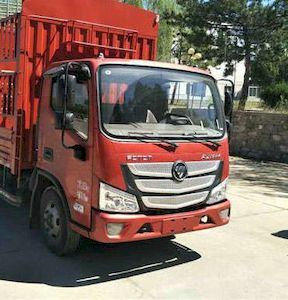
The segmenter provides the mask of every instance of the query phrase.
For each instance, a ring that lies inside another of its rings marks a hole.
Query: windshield
[[[100,92],[101,120],[103,128],[106,133],[115,137],[135,137],[143,136],[146,138],[151,137],[180,138],[187,137],[206,138],[221,137],[224,132],[224,119],[221,107],[222,101],[220,100],[218,91],[213,80],[208,76],[188,72],[157,68],[130,66],[107,65],[100,68]]]

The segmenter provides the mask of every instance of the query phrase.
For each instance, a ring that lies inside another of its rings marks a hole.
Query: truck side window
[[[75,131],[84,139],[88,139],[88,129],[89,107],[89,101],[88,86],[87,82],[78,82],[74,76],[71,76],[69,89],[68,90],[68,95],[67,112],[70,112],[74,114],[74,120],[72,126]],[[63,78],[53,79],[52,85],[52,89],[51,106],[54,111],[59,113],[63,111],[64,86],[64,82]]]

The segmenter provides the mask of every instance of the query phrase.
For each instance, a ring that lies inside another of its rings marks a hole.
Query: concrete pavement
[[[233,206],[231,223],[227,226],[211,230],[196,232],[180,235],[173,241],[151,241],[114,246],[106,246],[83,240],[80,252],[71,257],[59,258],[50,253],[43,244],[39,232],[29,230],[27,225],[28,215],[28,208],[20,210],[9,206],[5,202],[0,201],[0,299],[154,299],[288,299],[288,165],[273,163],[260,163],[247,160],[232,158],[230,185],[228,193]]]

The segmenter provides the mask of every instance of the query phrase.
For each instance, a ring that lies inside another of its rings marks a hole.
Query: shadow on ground
[[[273,236],[281,238],[288,239],[288,230],[282,230],[284,231],[280,231],[272,234]]]
[[[150,272],[194,261],[201,258],[200,254],[176,242],[168,240],[157,240],[142,242],[110,246],[99,244],[86,240],[81,240],[81,247],[78,253],[73,256],[61,258],[55,256],[46,249],[42,242],[39,231],[30,231],[28,228],[28,207],[22,209],[11,207],[0,199],[0,280],[29,283],[42,283],[53,286],[68,287],[82,286],[104,282]]]
[[[231,169],[230,173],[230,177],[231,181],[236,180],[242,184],[240,185],[250,185],[257,184],[257,186],[270,189],[272,193],[274,192],[278,193],[276,197],[288,198],[288,165],[286,164],[267,162],[259,162],[251,160],[236,158],[231,158],[230,165]],[[259,189],[259,193],[261,193],[269,196],[271,193],[264,190]]]

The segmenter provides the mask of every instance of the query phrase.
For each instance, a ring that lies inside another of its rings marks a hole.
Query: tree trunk
[[[243,82],[241,97],[239,103],[238,110],[242,110],[241,111],[245,110],[245,108],[248,96],[249,90],[250,79],[251,73],[251,58],[250,53],[247,53],[245,57],[245,67],[244,84]]]

